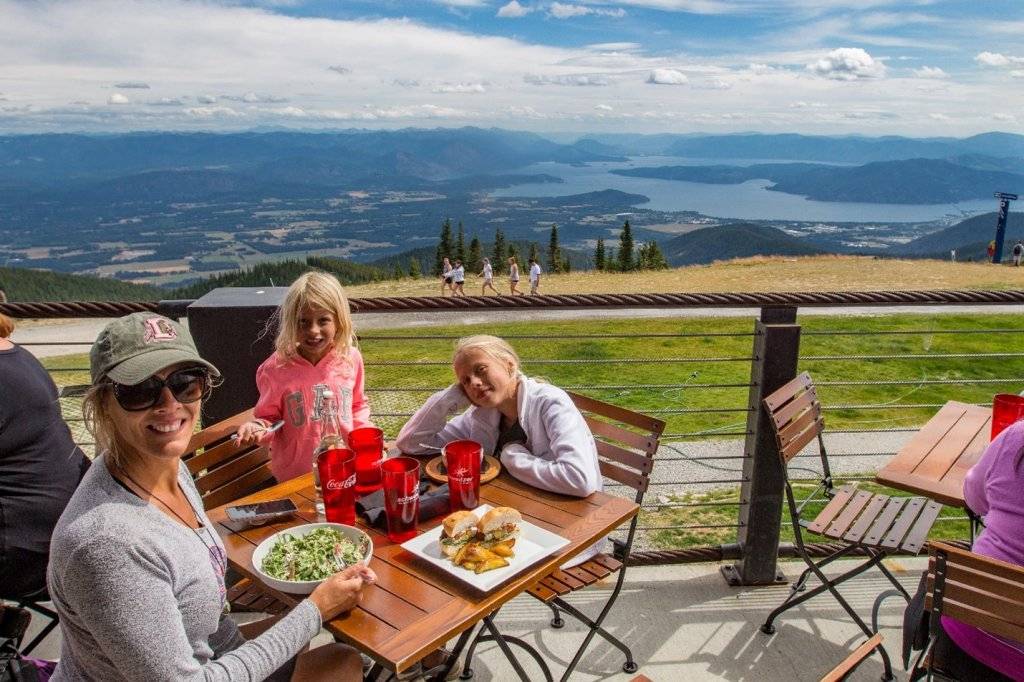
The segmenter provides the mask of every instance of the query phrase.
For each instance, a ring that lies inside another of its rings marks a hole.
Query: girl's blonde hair
[[[468,351],[477,350],[482,352],[493,359],[503,364],[510,363],[513,375],[519,372],[520,362],[519,356],[509,343],[498,337],[487,335],[476,335],[460,339],[456,344],[452,359],[454,364],[460,355]]]
[[[275,349],[281,356],[290,360],[296,357],[298,343],[299,319],[302,310],[307,307],[322,308],[332,313],[335,317],[336,329],[333,346],[341,357],[346,357],[353,341],[353,325],[349,305],[341,284],[334,276],[324,272],[314,271],[303,274],[290,286],[279,312],[279,327],[275,343]]]
[[[82,410],[85,426],[94,439],[97,453],[105,453],[106,459],[122,471],[126,461],[133,451],[121,434],[112,413],[111,403],[114,399],[112,387],[106,383],[92,385],[85,394],[82,404]]]
[[[0,338],[8,338],[13,333],[15,326],[13,320],[0,312]]]

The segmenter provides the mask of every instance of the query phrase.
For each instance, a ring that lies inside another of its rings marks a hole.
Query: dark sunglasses
[[[136,385],[128,385],[110,382],[117,402],[125,411],[142,411],[155,406],[160,400],[164,388],[166,387],[177,401],[184,404],[198,401],[207,397],[212,387],[210,375],[206,369],[198,367],[176,370],[164,379],[153,376]]]

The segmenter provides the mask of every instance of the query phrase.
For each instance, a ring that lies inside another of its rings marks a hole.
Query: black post
[[[203,407],[203,426],[218,422],[254,406],[259,396],[255,381],[256,368],[272,353],[277,329],[275,324],[267,325],[284,298],[287,287],[231,287],[215,289],[189,305],[187,309],[189,328],[201,356],[216,365],[223,375],[223,384],[214,391]]]
[[[732,586],[773,584],[786,581],[777,567],[784,493],[784,475],[776,442],[762,404],[762,399],[796,376],[799,353],[800,326],[795,324],[797,308],[793,307],[762,308],[761,319],[755,322],[755,337],[748,405],[751,409],[748,415],[744,465],[740,496],[739,522],[738,543],[741,549],[741,557],[734,565],[721,567],[724,577]]]
[[[1015,200],[1019,197],[1016,194],[997,192],[993,195],[999,200],[999,208],[997,216],[997,225],[995,239],[995,248],[991,263],[997,264],[1001,263],[1009,205],[1010,201]]]

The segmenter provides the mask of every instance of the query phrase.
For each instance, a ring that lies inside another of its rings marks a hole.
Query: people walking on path
[[[454,294],[452,272],[453,268],[447,256],[443,258],[441,278],[441,288],[442,296],[446,296],[445,290],[450,290]]]
[[[988,262],[993,262],[994,256],[995,254],[996,244],[995,240],[991,240],[988,244],[987,249]]]
[[[541,270],[539,263],[534,259],[530,259],[530,268],[529,272],[530,290],[531,295],[537,294],[540,282]]]
[[[1022,258],[1024,258],[1024,241],[1018,240],[1013,247],[1012,252],[1013,259],[1013,263],[1015,267],[1019,267],[1021,263]]]
[[[455,266],[452,272],[453,284],[453,288],[452,290],[453,296],[466,296],[464,289],[465,275],[465,270],[461,260],[455,260]]]
[[[483,268],[481,274],[483,281],[481,294],[482,296],[486,294],[486,290],[489,288],[497,294],[501,295],[493,285],[493,270],[489,258],[483,258]]]
[[[520,279],[518,265],[514,256],[508,258],[510,291],[511,295],[523,295],[523,292],[518,291],[518,284]]]

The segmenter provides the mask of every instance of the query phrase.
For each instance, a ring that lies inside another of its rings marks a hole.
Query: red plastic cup
[[[395,543],[401,543],[417,536],[419,505],[419,482],[420,478],[419,463],[416,459],[409,457],[398,457],[385,460],[381,464],[388,538]]]
[[[356,480],[356,493],[362,495],[379,489],[382,485],[381,468],[384,450],[384,434],[381,429],[374,427],[362,427],[351,431],[348,436],[349,447],[356,452],[355,466]]]
[[[355,463],[356,453],[343,447],[324,451],[318,458],[317,463],[327,522],[355,525],[355,486],[356,482]]]
[[[993,439],[1007,427],[1024,417],[1024,397],[1013,394],[996,394],[993,399],[993,412],[991,430],[991,438]]]
[[[463,509],[471,510],[479,506],[480,470],[482,455],[482,444],[469,440],[459,440],[450,442],[442,449],[447,473],[450,498],[450,508],[452,512]]]

